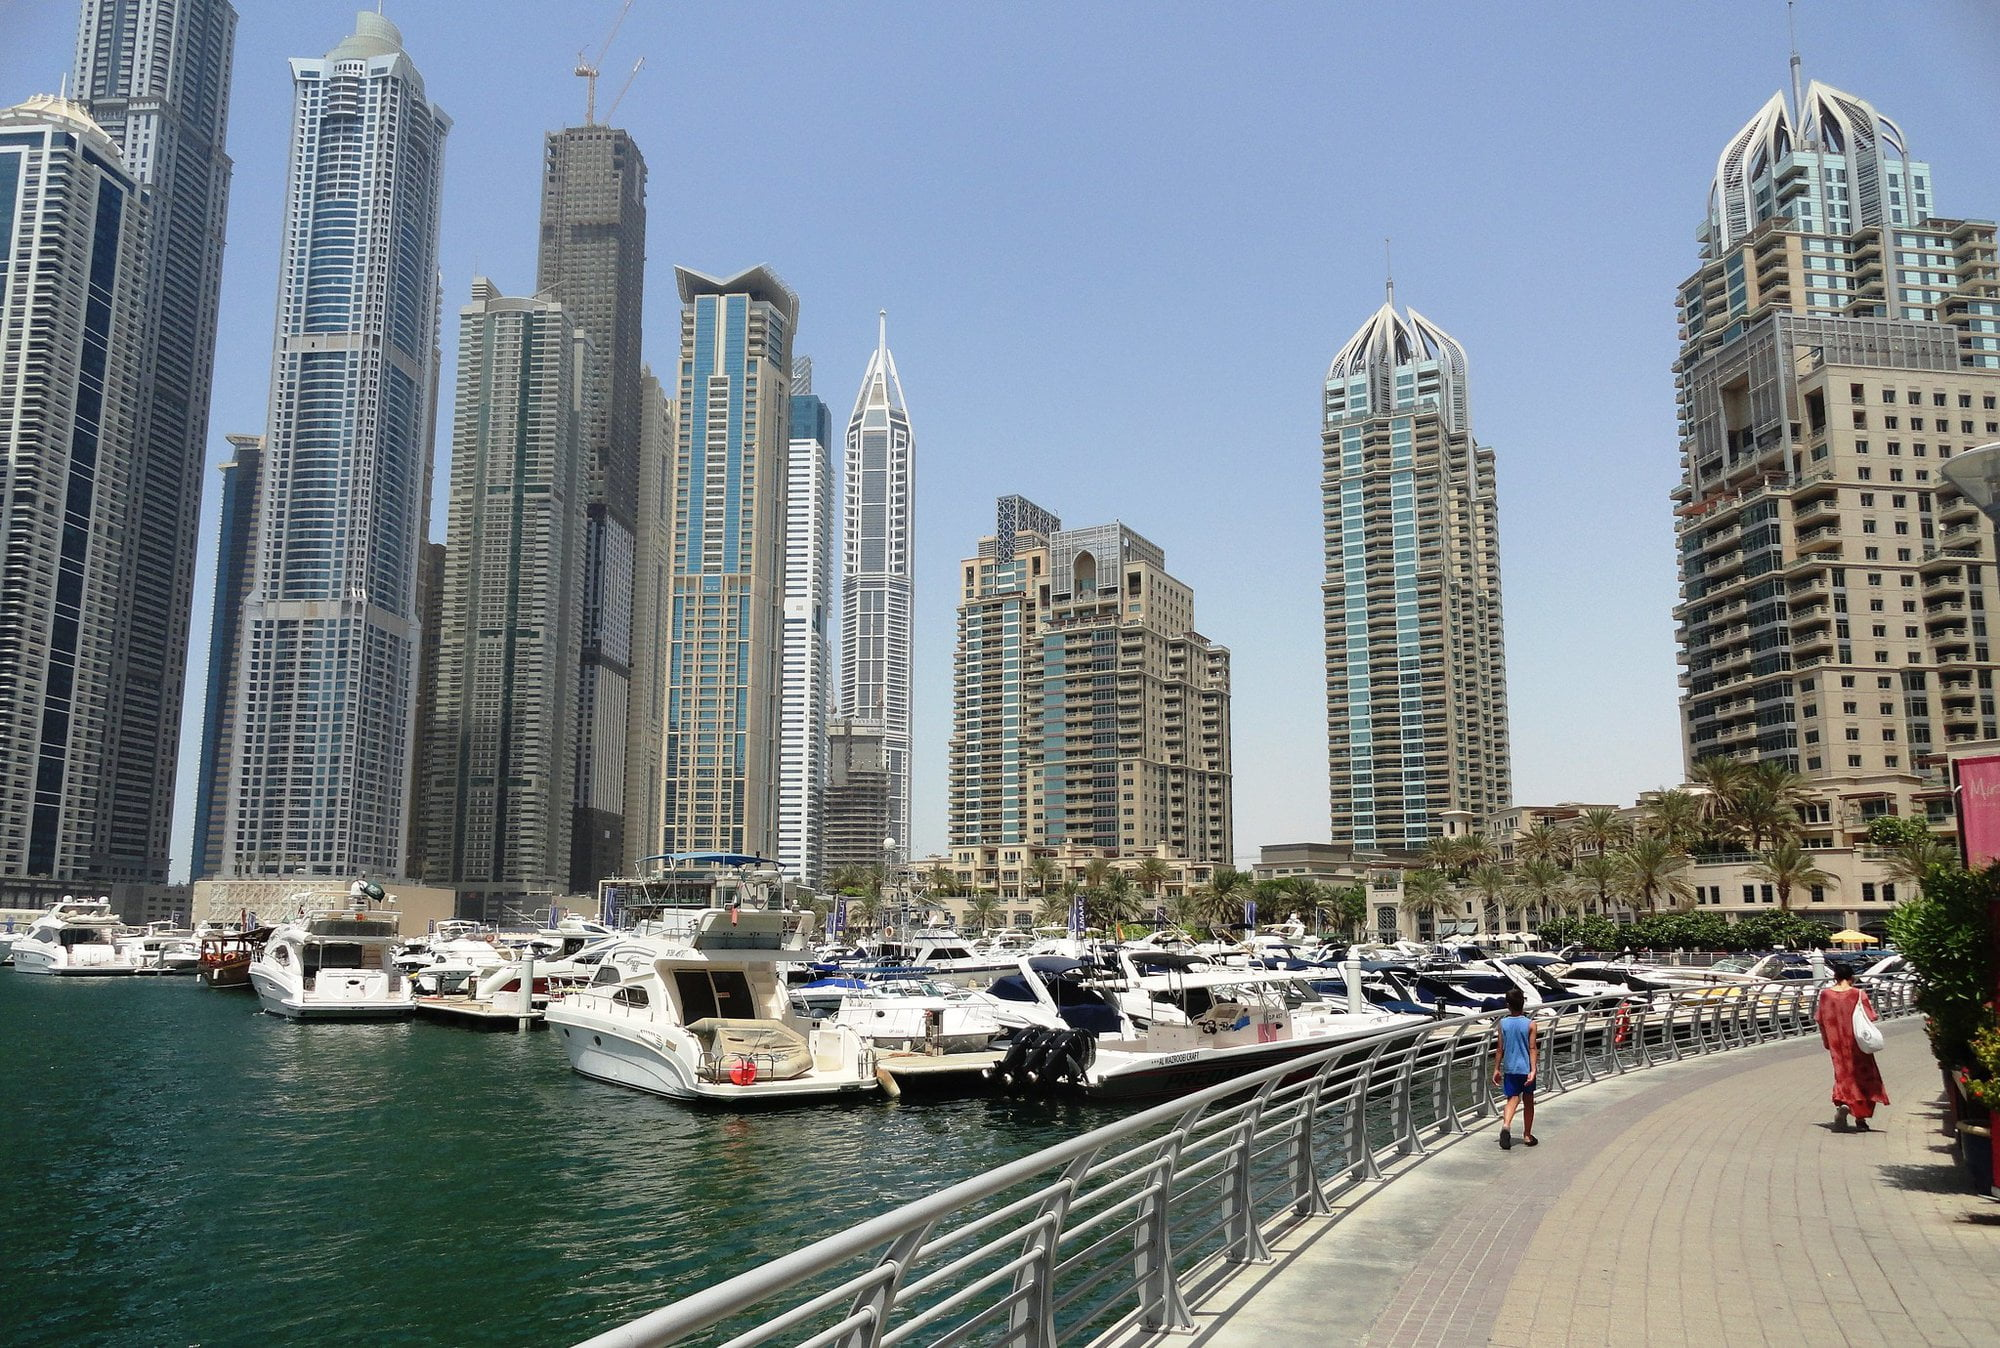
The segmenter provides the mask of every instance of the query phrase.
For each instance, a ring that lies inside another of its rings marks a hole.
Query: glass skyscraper
[[[1325,538],[1324,605],[1332,842],[1362,849],[1415,850],[1443,832],[1443,814],[1463,811],[1478,820],[1510,803],[1511,781],[1493,453],[1471,435],[1465,350],[1416,311],[1397,312],[1392,289],[1387,300],[1336,355],[1324,382],[1322,497]]]
[[[127,547],[132,528],[143,343],[137,338],[144,287],[139,190],[115,146],[78,103],[38,96],[0,112],[0,424],[8,427],[0,512],[0,901],[37,907],[80,879],[110,879],[103,849],[123,619],[129,622]]]
[[[840,715],[879,727],[888,780],[889,824],[885,837],[893,837],[905,860],[910,854],[911,679],[912,673],[914,441],[895,362],[886,344],[886,317],[878,325],[878,344],[869,361],[847,426],[843,486],[840,693]]]
[[[244,604],[236,660],[239,707],[234,727],[220,871],[223,876],[291,875],[400,877],[405,871],[419,634],[418,573],[427,526],[436,399],[439,195],[448,118],[433,105],[393,23],[364,11],[352,33],[323,58],[293,60],[294,108],[270,407],[257,515],[256,572]]]
[[[122,651],[114,671],[94,879],[159,884],[166,882],[182,711],[231,162],[224,147],[236,14],[227,0],[83,0],[72,84],[75,95],[116,145],[146,200],[140,223],[144,288],[139,309],[136,450],[128,486],[131,502],[119,620]]]
[[[782,637],[792,335],[797,325],[798,297],[767,268],[757,267],[725,279],[677,268],[683,310],[679,387],[679,447],[673,491],[672,599],[662,756],[662,853],[717,851],[775,858],[777,851]]]
[[[540,218],[537,291],[560,302],[591,341],[584,412],[590,518],[584,556],[583,628],[573,743],[573,819],[569,887],[573,892],[591,892],[599,879],[616,874],[627,854],[625,797],[631,696],[635,533],[641,435],[641,322],[643,313],[647,168],[643,157],[627,131],[594,123],[553,132],[546,139]]]
[[[431,723],[424,851],[430,879],[459,886],[461,915],[472,916],[471,895],[485,896],[479,916],[493,921],[508,916],[508,899],[522,912],[569,891],[573,715],[580,634],[587,479],[581,421],[588,338],[555,300],[504,297],[482,277],[461,312],[446,566],[435,707]]]
[[[790,412],[785,583],[779,860],[786,871],[808,886],[817,887],[822,879],[828,766],[828,722],[831,711],[831,650],[827,632],[832,584],[834,488],[831,412],[811,391],[811,360],[796,359]]]

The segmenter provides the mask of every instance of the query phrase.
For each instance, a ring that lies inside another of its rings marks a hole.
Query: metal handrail
[[[1039,1348],[1119,1334],[1124,1340],[1193,1329],[1190,1307],[1235,1265],[1267,1261],[1273,1233],[1329,1213],[1334,1199],[1357,1185],[1396,1177],[1444,1139],[1491,1118],[1498,1011],[1380,1032],[1148,1109],[894,1209],[587,1340],[580,1348],[646,1348],[678,1342],[760,1310],[757,1323],[726,1324],[729,1348],[780,1340],[832,1348],[891,1348],[921,1333],[927,1343],[977,1342]],[[1649,1066],[1813,1032],[1817,986],[1774,981],[1559,1003],[1536,1011],[1540,1092],[1556,1094]],[[1912,985],[1891,981],[1869,990],[1880,1017],[1912,1013]]]

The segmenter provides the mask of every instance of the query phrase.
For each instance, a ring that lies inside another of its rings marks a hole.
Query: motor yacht
[[[106,898],[78,899],[65,896],[15,938],[12,953],[16,969],[24,973],[63,976],[103,976],[135,974],[141,965],[131,952],[118,943],[124,926]]]
[[[1046,1090],[1062,1084],[1099,1099],[1178,1095],[1351,1040],[1431,1018],[1371,1006],[1356,985],[1350,997],[1330,1002],[1293,974],[1214,965],[1186,965],[1141,972],[1056,956],[1030,956],[990,987],[1001,1018],[1015,1028],[1006,1059],[993,1070],[992,1081],[1009,1091]]]
[[[671,1098],[734,1105],[786,1102],[879,1092],[873,1051],[853,1027],[805,1019],[790,1004],[781,966],[806,959],[813,914],[769,906],[779,877],[768,861],[732,855],[719,859],[733,871],[716,876],[708,907],[660,907],[641,933],[619,938],[603,951],[591,986],[549,999],[545,1018],[578,1074]]]
[[[988,1049],[1007,1029],[995,1012],[994,1000],[987,994],[933,980],[892,979],[865,983],[847,992],[828,1019],[836,1025],[850,1028],[877,1051],[898,1050],[939,1053],[973,1052]],[[793,991],[792,1001],[799,1002],[799,991]]]
[[[119,945],[133,956],[139,967],[136,973],[156,975],[192,975],[197,972],[200,956],[199,947],[192,932],[174,929],[169,922],[154,922],[141,931],[126,933],[118,938]]]
[[[299,915],[276,926],[249,966],[249,977],[264,1011],[297,1020],[380,1020],[407,1017],[413,1009],[413,985],[390,961],[399,938],[397,913],[374,907],[384,899],[379,887],[357,882],[345,898],[330,902],[319,896],[299,896]]]

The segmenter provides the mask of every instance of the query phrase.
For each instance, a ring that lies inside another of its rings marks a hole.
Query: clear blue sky
[[[1018,490],[1077,525],[1120,519],[1166,548],[1169,569],[1195,587],[1198,626],[1235,652],[1236,850],[1326,836],[1317,399],[1327,362],[1381,299],[1383,235],[1393,235],[1397,293],[1468,348],[1475,432],[1497,450],[1516,799],[1619,801],[1679,777],[1670,489],[1677,475],[1671,380],[1674,287],[1695,265],[1693,234],[1721,145],[1787,77],[1786,8],[1777,0],[1684,0],[1671,4],[668,4],[639,0],[604,65],[608,100],[637,56],[647,60],[616,118],[637,137],[651,165],[647,358],[666,371],[676,358],[675,263],[718,273],[769,262],[802,296],[799,350],[815,357],[816,387],[844,423],[883,307],[918,437],[917,852],[942,848],[956,563],[990,527],[994,497]],[[532,288],[541,134],[583,114],[576,51],[601,42],[619,1],[392,0],[385,9],[454,125],[447,152],[443,255],[447,379],[456,311],[476,273],[517,294]],[[1805,72],[1876,102],[1934,167],[1941,214],[2000,215],[2000,7],[1988,0],[1803,0],[1798,21]],[[212,436],[263,429],[289,109],[288,56],[323,54],[350,30],[354,5],[317,0],[242,0],[229,146],[235,165]],[[65,0],[0,0],[0,99],[53,89],[70,62],[76,7]],[[209,476],[176,836],[176,874],[186,869],[218,494]],[[434,536],[441,537],[451,399],[444,392]]]

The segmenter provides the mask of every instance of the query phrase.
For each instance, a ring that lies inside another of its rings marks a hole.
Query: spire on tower
[[[1385,303],[1391,307],[1394,303],[1394,289],[1391,246],[1391,239],[1385,236],[1384,241],[1385,265]]]

